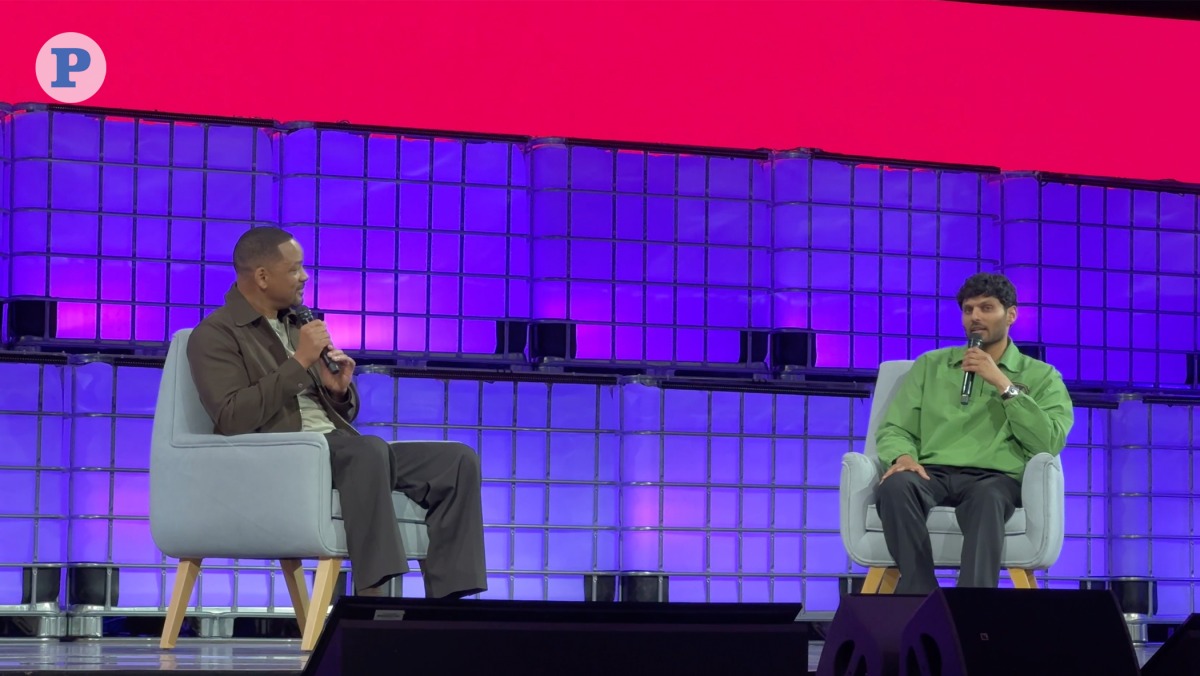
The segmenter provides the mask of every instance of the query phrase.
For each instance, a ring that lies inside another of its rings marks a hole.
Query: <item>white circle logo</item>
[[[96,42],[82,33],[67,32],[54,36],[45,43],[38,53],[35,65],[36,77],[41,87],[51,98],[63,103],[80,103],[92,97],[100,88],[105,78],[106,64],[104,53]]]

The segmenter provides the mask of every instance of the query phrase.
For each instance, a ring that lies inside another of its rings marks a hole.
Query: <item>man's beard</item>
[[[1001,330],[999,331],[989,328],[974,328],[967,331],[967,337],[969,341],[972,334],[981,333],[984,335],[981,345],[981,347],[985,348],[995,344],[1007,341],[1007,333]]]
[[[1006,333],[1002,333],[997,338],[995,333],[989,330],[988,334],[988,338],[983,341],[982,347],[986,348],[999,343],[1006,343],[1008,338]]]

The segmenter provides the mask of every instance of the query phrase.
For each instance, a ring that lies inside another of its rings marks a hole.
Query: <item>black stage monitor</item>
[[[661,676],[668,673],[705,674],[807,675],[808,671],[808,623],[796,622],[802,606],[796,603],[766,604],[638,603],[460,600],[342,597],[334,607],[303,673],[307,676],[377,675],[411,673],[636,676]]]

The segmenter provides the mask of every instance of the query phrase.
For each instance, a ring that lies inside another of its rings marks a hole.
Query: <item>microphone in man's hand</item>
[[[961,389],[961,404],[966,406],[969,402],[975,377],[975,372],[964,372],[963,382]],[[982,334],[978,333],[971,333],[969,339],[967,349],[982,347]]]
[[[302,326],[314,320],[315,318],[311,309],[303,305],[293,308],[297,315],[299,325]],[[331,373],[336,374],[340,372],[340,365],[329,356],[328,351],[329,349],[327,345],[322,351],[321,357],[327,367]]]

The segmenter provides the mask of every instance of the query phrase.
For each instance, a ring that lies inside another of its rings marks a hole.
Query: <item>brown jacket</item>
[[[358,393],[352,382],[347,399],[338,403],[321,384],[316,364],[307,371],[294,359],[289,357],[271,326],[247,301],[235,285],[226,295],[224,305],[202,320],[192,333],[187,348],[190,367],[203,406],[215,423],[215,434],[231,435],[258,432],[301,432],[301,417],[297,396],[307,387],[312,386],[326,413],[337,428],[354,431],[350,424],[358,413]],[[297,341],[299,330],[295,313],[289,311],[284,318],[294,345]]]

